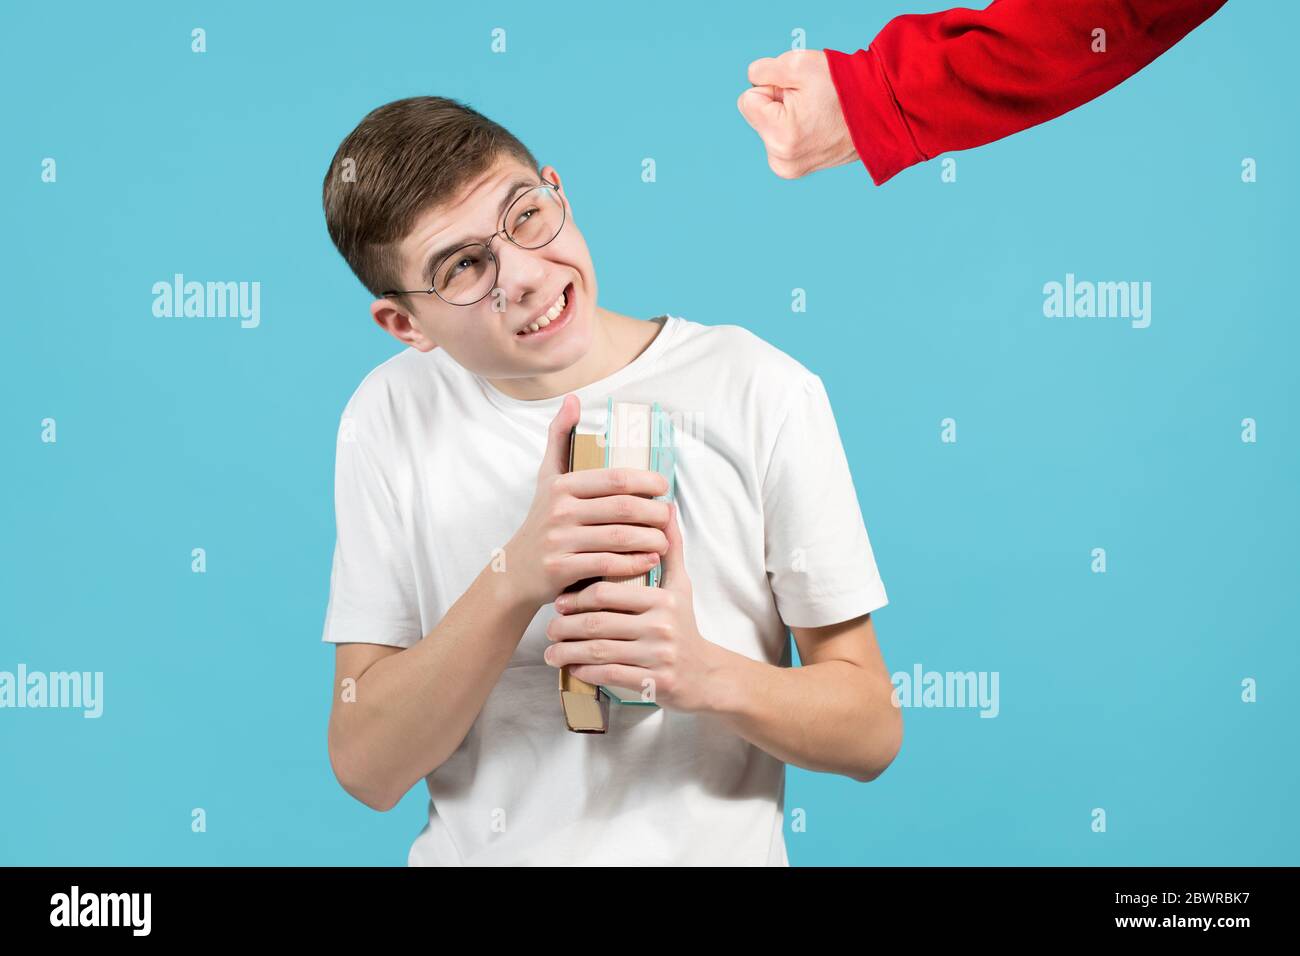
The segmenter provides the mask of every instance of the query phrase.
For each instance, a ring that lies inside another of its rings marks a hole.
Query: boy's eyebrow
[[[471,242],[480,241],[480,238],[467,238],[444,246],[431,253],[426,259],[420,274],[422,279],[428,280],[432,286],[433,278],[433,270],[443,257]],[[525,186],[539,185],[530,178],[516,178],[507,188],[498,208],[497,220],[502,217],[518,192]]]

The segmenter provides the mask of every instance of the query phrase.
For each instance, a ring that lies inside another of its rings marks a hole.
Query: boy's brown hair
[[[422,96],[393,101],[370,112],[341,143],[327,171],[323,186],[323,203],[329,236],[356,276],[375,298],[401,286],[401,264],[396,246],[426,209],[451,201],[476,178],[485,173],[503,155],[512,156],[532,170],[539,168],[531,152],[507,130],[461,102],[444,97]]]

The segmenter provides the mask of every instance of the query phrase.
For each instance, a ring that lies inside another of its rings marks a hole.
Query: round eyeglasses
[[[383,297],[418,293],[435,295],[449,304],[459,306],[473,305],[496,288],[500,263],[489,247],[498,235],[503,235],[515,245],[525,249],[537,249],[551,242],[560,232],[565,222],[564,203],[558,194],[559,186],[545,182],[518,196],[507,209],[504,217],[505,227],[483,241],[470,243],[457,248],[441,258],[432,270],[432,284],[430,288],[417,290],[391,290],[383,293]]]

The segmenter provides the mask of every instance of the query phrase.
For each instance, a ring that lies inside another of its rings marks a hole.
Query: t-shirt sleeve
[[[833,412],[821,378],[807,371],[802,381],[796,381],[786,399],[787,412],[775,441],[762,486],[765,533],[765,556],[769,582],[780,614],[787,627],[818,627],[849,620],[885,606],[889,602],[876,563]]]
[[[330,591],[322,640],[333,644],[356,642],[408,647],[423,637],[414,574],[393,492],[347,409],[340,424],[336,453],[335,486],[336,540],[330,578]]]

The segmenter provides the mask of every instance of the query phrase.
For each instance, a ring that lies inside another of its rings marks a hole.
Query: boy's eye
[[[448,278],[454,277],[464,268],[472,267],[479,261],[474,257],[469,255],[465,255],[456,260],[452,267],[447,273]]]

